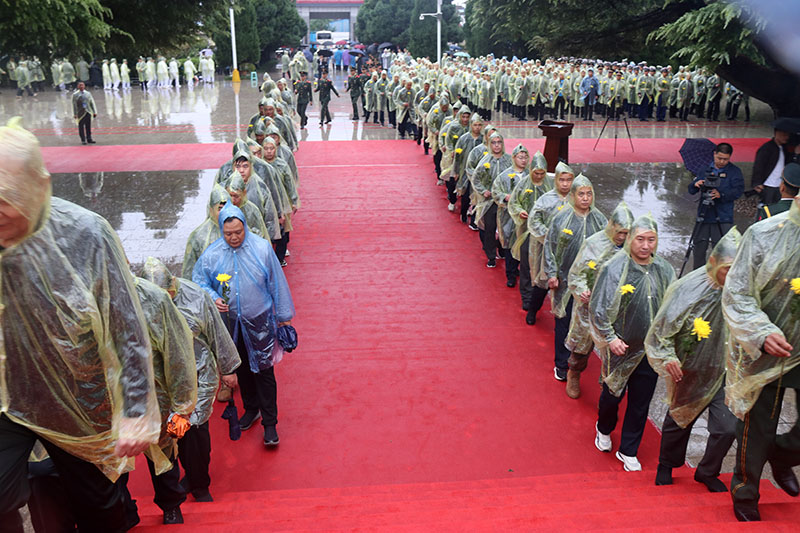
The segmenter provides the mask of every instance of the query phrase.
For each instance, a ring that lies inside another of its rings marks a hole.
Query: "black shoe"
[[[659,464],[657,468],[657,474],[655,480],[655,485],[660,486],[669,485],[673,484],[672,472],[672,468]]]
[[[202,491],[192,492],[195,501],[200,502],[214,502],[213,498],[208,490]]]
[[[522,310],[524,311],[528,311],[530,306],[531,305],[527,302],[522,302]]]
[[[325,124],[331,123],[331,120],[327,120],[326,119]]]
[[[709,492],[715,493],[728,492],[728,487],[717,477],[707,477],[699,476],[696,472],[694,478],[698,482],[704,484],[707,488]]]
[[[97,142],[92,139],[89,139],[88,138],[87,143],[91,144],[95,144]]]
[[[174,524],[183,524],[184,521],[180,507],[176,507],[176,508],[165,510],[163,514],[163,524],[167,525]]]
[[[489,259],[487,262],[486,267],[489,268],[495,268],[496,266],[496,260],[494,259]]]
[[[770,462],[774,479],[776,483],[784,492],[793,497],[797,497],[800,493],[800,486],[798,486],[798,480],[791,467],[784,467]]]
[[[246,411],[242,417],[239,420],[240,429],[243,431],[250,429],[255,422],[261,418],[261,414],[260,411],[248,412]]]
[[[760,514],[757,507],[751,507],[740,505],[734,503],[733,510],[734,514],[738,521],[742,522],[746,522],[761,521]]]
[[[567,376],[568,370],[566,369],[561,369],[557,367],[554,367],[554,377],[557,381],[564,382],[567,380]]]
[[[275,426],[264,426],[264,436],[263,441],[265,446],[277,446],[279,443],[279,437]]]
[[[516,286],[516,278],[512,278],[507,280],[507,287],[512,288]]]
[[[88,143],[85,141],[81,141],[82,145],[86,145]]]
[[[470,222],[468,226],[470,230],[475,231],[479,231],[479,229],[475,223],[474,222]]]
[[[536,313],[529,309],[526,315],[526,324],[531,325],[535,325],[536,323]]]

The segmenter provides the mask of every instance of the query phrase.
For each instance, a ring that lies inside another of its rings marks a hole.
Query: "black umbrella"
[[[229,428],[229,439],[235,441],[241,437],[241,429],[239,422],[238,412],[233,398],[231,398],[228,403],[221,417],[228,420]]]
[[[794,134],[800,133],[800,119],[791,117],[781,117],[772,122],[773,129],[783,131]]]
[[[348,51],[350,55],[357,55],[364,56],[366,55],[364,51],[357,49],[350,49]]]
[[[371,55],[375,55],[377,52],[377,44],[373,43],[367,49],[367,53]]]
[[[333,51],[325,49],[318,51],[318,55],[321,56],[325,57],[329,57],[333,55]]]
[[[378,46],[378,50],[381,51],[386,48],[392,48],[394,47],[393,43],[389,42],[384,42]]]
[[[327,40],[321,43],[324,46],[333,46],[334,44],[334,42],[330,40]]]
[[[679,151],[685,166],[691,173],[697,175],[704,171],[713,161],[713,153],[716,146],[711,140],[704,138],[687,138],[683,144]]]

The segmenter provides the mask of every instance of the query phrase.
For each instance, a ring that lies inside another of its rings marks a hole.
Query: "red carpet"
[[[277,366],[281,445],[277,451],[264,450],[258,427],[245,432],[241,441],[229,442],[219,403],[212,418],[212,492],[215,504],[185,503],[186,526],[205,531],[258,531],[352,528],[407,530],[578,529],[674,524],[678,528],[721,520],[729,531],[733,519],[728,495],[710,495],[685,477],[674,488],[653,488],[659,433],[649,424],[639,454],[646,471],[639,475],[622,474],[618,460],[593,448],[599,362],[593,357],[583,380],[584,396],[570,401],[553,377],[552,318],[544,311],[535,327],[525,326],[518,290],[505,288],[503,269],[487,270],[477,237],[445,209],[444,187],[435,187],[431,161],[408,141],[304,143],[297,162],[306,169],[301,178],[303,207],[292,235],[290,265],[286,270],[295,298],[300,347]],[[183,528],[161,527],[146,467],[132,473],[130,489],[139,502],[143,530],[176,531]],[[800,518],[798,506],[766,486],[761,505],[765,518],[784,520]]]
[[[231,145],[227,143],[210,143],[206,144],[107,145],[42,147],[47,168],[51,173],[148,171],[171,170],[196,170],[217,168],[231,157]],[[634,149],[632,153],[627,137],[617,139],[617,154],[613,154],[614,145],[613,134],[606,133],[594,150],[595,138],[571,138],[570,143],[570,161],[582,163],[681,162],[678,151],[684,140],[679,138],[659,139],[633,139]],[[399,162],[393,155],[399,146],[405,146],[401,141],[363,140],[356,143],[349,141],[311,141],[303,143],[305,153],[314,152],[309,161],[302,155],[300,163],[304,165],[353,164],[369,164],[379,154],[387,155],[383,159],[390,163]],[[763,138],[724,139],[734,145],[733,161],[752,161],[759,146],[767,140]],[[506,144],[509,150],[521,142],[531,150],[544,150],[544,137],[530,139],[507,139]],[[359,156],[365,159],[344,160],[343,156]],[[718,143],[723,139],[711,139]],[[416,155],[417,151],[407,148]],[[320,148],[324,142],[327,148]]]

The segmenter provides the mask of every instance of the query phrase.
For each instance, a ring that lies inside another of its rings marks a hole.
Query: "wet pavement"
[[[118,233],[134,266],[152,254],[178,269],[189,233],[205,219],[207,199],[216,169],[194,171],[110,172],[53,175],[53,193],[103,215]],[[191,158],[194,150],[202,150],[202,143],[231,142],[245,131],[248,120],[256,111],[260,94],[254,82],[242,82],[237,91],[232,83],[218,79],[216,84],[176,90],[157,90],[146,93],[136,87],[126,92],[92,91],[100,114],[93,125],[95,139],[102,145],[131,145],[131,151],[141,144],[187,144],[186,149],[174,156]],[[573,166],[595,182],[598,207],[607,214],[623,198],[636,215],[651,212],[661,227],[659,250],[678,270],[681,264],[693,226],[697,198],[688,194],[689,173],[677,163],[615,163],[591,164],[573,161]],[[4,87],[0,93],[0,121],[4,122],[13,116],[22,115],[25,126],[35,132],[43,146],[70,146],[79,144],[68,94],[49,90],[34,98],[15,99],[13,91]],[[772,113],[765,104],[752,100],[752,122],[680,122],[672,119],[666,123],[628,121],[631,138],[673,138],[696,137],[725,138],[770,138]],[[351,103],[343,88],[345,76],[336,73],[333,78],[342,97],[332,99],[333,123],[319,128],[319,106],[315,103],[308,111],[310,125],[299,134],[302,141],[396,139],[395,129],[350,120]],[[533,122],[519,122],[501,114],[492,120],[513,138],[541,139],[541,133]],[[689,458],[694,465],[701,458],[705,441],[705,421],[699,421],[690,445]],[[594,123],[577,121],[572,138],[596,138],[604,125],[600,116]],[[665,411],[663,383],[659,384],[650,414],[659,427]],[[752,220],[753,205],[743,201],[737,204],[736,222],[743,232]],[[611,123],[603,138],[613,138],[615,132],[620,143],[628,143],[625,123]],[[792,409],[785,409],[781,427],[786,429],[796,416]],[[752,163],[740,163],[748,184]],[[314,147],[301,145],[301,152]]]

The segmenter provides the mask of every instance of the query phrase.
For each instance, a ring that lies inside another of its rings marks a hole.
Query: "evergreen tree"
[[[415,0],[365,0],[358,13],[356,24],[356,34],[359,40],[366,44],[375,43],[390,42],[402,48],[408,46],[408,35],[409,19]]]
[[[419,20],[420,13],[435,13],[437,6],[436,0],[415,0],[411,15],[410,23],[408,31],[409,38],[408,43],[409,52],[413,55],[419,57],[428,57],[436,61],[437,45],[436,41],[437,31],[437,22],[435,17],[427,17],[423,20]],[[457,43],[463,41],[463,33],[459,25],[459,18],[451,0],[442,0],[441,50],[443,54],[447,52],[449,42]]]

